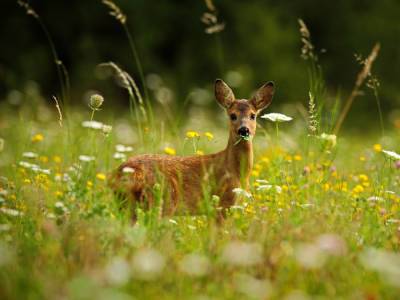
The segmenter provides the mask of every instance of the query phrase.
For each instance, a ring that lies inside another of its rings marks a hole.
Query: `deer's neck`
[[[226,163],[226,168],[235,174],[240,180],[242,184],[247,185],[249,176],[253,166],[253,148],[251,139],[248,141],[242,140],[238,143],[237,137],[232,136],[232,133],[229,137],[227,148],[225,149]]]

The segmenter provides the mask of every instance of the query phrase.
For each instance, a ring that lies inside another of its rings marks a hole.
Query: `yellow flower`
[[[365,174],[360,174],[359,177],[360,180],[363,181],[368,181],[369,179],[367,175]]]
[[[37,134],[32,137],[32,142],[34,142],[34,143],[43,141],[44,137],[42,134]]]
[[[364,162],[365,160],[366,162],[366,160],[365,156],[361,156],[359,157],[360,161]]]
[[[47,156],[40,156],[39,159],[42,163],[47,163],[49,159],[48,158]]]
[[[197,150],[196,153],[198,155],[204,155],[204,152],[201,150]]]
[[[253,170],[251,173],[251,175],[255,177],[259,177],[260,173],[258,170]]]
[[[103,181],[106,180],[106,175],[102,173],[97,173],[96,176],[96,178]]]
[[[196,138],[200,136],[198,132],[194,131],[187,131],[186,133],[186,137],[189,138]]]
[[[27,178],[22,181],[26,184],[30,184],[31,182],[31,180]]]
[[[261,161],[266,164],[269,164],[270,161],[268,157],[264,156],[261,158]]]
[[[373,147],[374,151],[379,152],[383,151],[382,150],[382,146],[379,144],[374,144]]]
[[[326,191],[328,191],[330,188],[330,184],[329,183],[325,183],[323,186],[323,190]]]
[[[292,162],[292,156],[290,155],[286,155],[285,158],[286,161],[291,162]]]
[[[360,193],[364,191],[364,187],[361,185],[356,185],[353,189],[353,193]]]
[[[294,156],[294,160],[297,161],[301,161],[302,160],[302,156],[297,154],[297,155]]]
[[[54,193],[56,197],[62,197],[63,196],[63,192],[59,191],[57,191]]]
[[[165,147],[164,150],[165,153],[169,155],[176,155],[176,150],[173,148],[169,147]]]
[[[93,182],[89,180],[88,182],[87,180],[87,188],[89,188],[89,190],[92,186],[93,188]]]
[[[53,161],[56,163],[61,163],[62,160],[60,156],[56,155],[54,156],[53,157]]]
[[[214,135],[213,134],[209,132],[205,132],[204,134],[207,138],[210,142],[214,137]]]

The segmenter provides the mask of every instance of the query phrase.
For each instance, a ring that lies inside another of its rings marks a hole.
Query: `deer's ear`
[[[219,104],[225,108],[229,108],[235,100],[235,97],[233,92],[229,86],[222,80],[221,79],[217,79],[215,83],[215,97]]]
[[[256,94],[250,99],[251,103],[257,111],[258,112],[266,108],[272,101],[273,96],[274,92],[274,83],[271,81],[266,83],[261,87],[257,90]]]

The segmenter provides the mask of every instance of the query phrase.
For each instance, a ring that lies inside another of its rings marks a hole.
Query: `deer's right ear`
[[[215,83],[215,97],[219,104],[225,108],[229,108],[235,100],[235,97],[233,92],[229,86],[222,80],[221,79],[217,79]]]

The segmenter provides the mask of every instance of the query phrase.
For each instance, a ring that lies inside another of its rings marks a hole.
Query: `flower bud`
[[[95,94],[90,97],[90,107],[95,110],[98,110],[102,105],[104,101],[104,97],[98,94]]]

